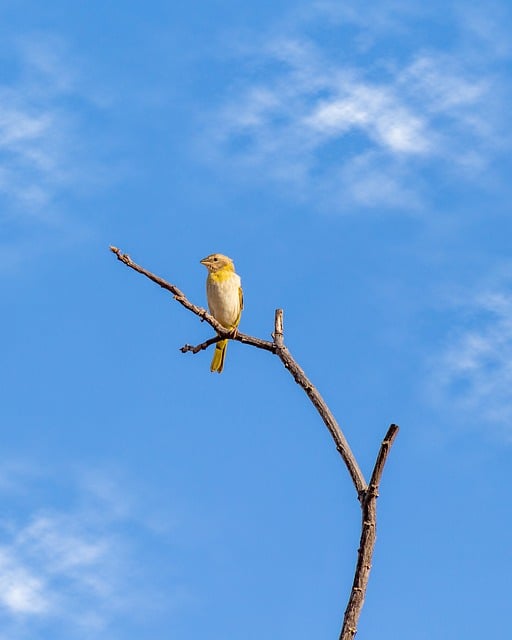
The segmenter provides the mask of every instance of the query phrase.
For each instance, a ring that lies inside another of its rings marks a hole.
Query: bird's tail
[[[222,340],[216,343],[215,349],[210,368],[211,372],[216,372],[221,373],[223,369],[228,340]]]

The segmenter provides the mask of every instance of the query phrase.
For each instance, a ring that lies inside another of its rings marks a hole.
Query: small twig
[[[222,335],[218,335],[202,343],[195,346],[186,344],[179,349],[183,353],[189,352],[195,354],[205,349],[219,341],[226,338],[256,347],[257,348],[275,353],[275,346],[273,342],[260,339],[237,331],[236,335],[233,336],[232,331],[224,329]]]
[[[276,309],[275,313],[274,326],[274,332],[272,336],[277,349],[282,348],[284,344],[283,311],[282,309]]]
[[[339,640],[352,640],[356,634],[358,621],[364,602],[371,569],[372,560],[376,539],[376,521],[377,517],[376,504],[380,482],[384,466],[391,447],[399,429],[397,425],[392,424],[389,428],[379,450],[369,486],[365,492],[361,502],[362,516],[362,528],[356,568],[351,592],[345,613]]]
[[[206,350],[210,346],[218,342],[223,339],[221,336],[215,336],[198,345],[194,346],[186,344],[179,349],[183,353],[190,352],[194,354],[198,353],[202,350]]]
[[[398,424],[391,424],[379,450],[372,474],[369,487],[369,493],[372,487],[374,492],[377,492],[379,487],[383,471],[390,449],[399,430]],[[376,493],[374,497],[377,497]]]

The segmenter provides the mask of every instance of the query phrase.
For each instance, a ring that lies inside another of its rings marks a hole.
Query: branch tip
[[[274,327],[274,331],[272,335],[275,344],[278,348],[282,347],[284,343],[283,314],[283,309],[275,309]]]
[[[391,424],[381,444],[376,460],[370,481],[369,486],[370,488],[371,486],[377,495],[385,463],[395,438],[399,430],[398,424]]]

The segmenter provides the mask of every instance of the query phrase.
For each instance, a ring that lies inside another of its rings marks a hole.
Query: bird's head
[[[234,271],[234,266],[233,262],[230,258],[226,256],[221,254],[216,253],[208,256],[200,261],[208,270],[210,272],[214,273],[222,269],[230,270]]]

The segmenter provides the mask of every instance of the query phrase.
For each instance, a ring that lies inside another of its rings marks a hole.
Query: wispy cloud
[[[467,299],[459,310],[459,322],[453,329],[449,340],[441,353],[431,361],[429,393],[443,406],[463,417],[464,423],[500,433],[512,442],[512,289],[509,285],[486,290]]]
[[[100,107],[93,91],[81,83],[79,62],[75,59],[62,39],[43,33],[35,33],[27,37],[9,40],[9,47],[0,48],[0,61],[4,70],[0,86],[0,218],[4,231],[0,245],[0,271],[14,264],[27,245],[41,248],[53,236],[72,234],[81,228],[81,222],[63,208],[62,202],[66,195],[93,183],[95,173],[83,129],[85,116]]]
[[[411,43],[410,35],[402,37],[401,46],[391,46],[368,57],[367,48],[378,46],[385,37],[381,19],[357,21],[349,11],[337,13],[330,4],[312,11],[310,18],[321,30],[304,21],[292,29],[293,35],[278,36],[249,54],[250,64],[247,68],[252,79],[240,82],[227,99],[211,128],[215,132],[210,138],[213,157],[229,163],[239,175],[264,177],[294,186],[294,193],[344,210],[354,205],[417,208],[429,193],[422,176],[425,171],[449,172],[457,179],[474,178],[493,158],[503,143],[503,132],[498,112],[505,104],[499,78],[488,70],[495,52],[486,49],[487,65],[475,65],[472,57],[463,54],[472,47],[461,42],[458,47]],[[411,16],[402,8],[388,26],[400,41],[400,17],[405,23]],[[470,29],[455,16],[448,26],[455,34]]]
[[[108,474],[90,471],[80,476],[72,487],[66,486],[65,508],[52,505],[58,494],[61,501],[63,487],[54,485],[56,478],[51,479],[45,507],[39,499],[35,508],[31,497],[36,483],[38,494],[49,479],[42,474],[23,473],[23,465],[15,464],[6,466],[12,469],[14,483],[4,477],[0,487],[5,509],[0,524],[0,622],[10,638],[23,639],[43,631],[50,638],[56,626],[69,637],[103,637],[103,633],[111,637],[109,626],[118,615],[128,616],[131,609],[139,613],[147,608],[148,600],[152,600],[153,614],[156,600],[141,566],[137,566],[133,555],[135,547],[134,531],[142,531],[145,540],[155,540],[158,534],[132,506],[131,502]],[[137,576],[137,589],[133,584],[133,576]],[[183,595],[177,585],[176,590],[183,601]],[[166,606],[173,600],[171,593]]]
[[[1,590],[0,601],[4,607],[13,614],[41,614],[47,612],[51,605],[46,595],[44,583],[13,556],[8,549],[2,548],[0,552],[0,586]]]
[[[16,71],[9,81],[0,85],[0,193],[10,204],[9,209],[3,208],[3,216],[47,216],[49,212],[40,213],[52,198],[58,186],[66,182],[69,175],[69,154],[73,125],[71,112],[64,107],[63,101],[72,95],[73,89],[63,60],[58,61],[57,44],[50,39],[17,42],[17,57],[4,59],[4,64],[12,66]]]
[[[105,627],[118,607],[123,609],[119,591],[122,572],[119,565],[120,559],[125,551],[122,539],[116,533],[116,527],[97,518],[91,522],[86,513],[76,509],[65,512],[48,508],[37,510],[25,519],[13,518],[3,521],[0,536],[0,618],[5,626],[11,627],[15,636],[24,637],[22,629],[40,628],[57,623],[62,627],[67,626],[73,631],[90,630],[91,620],[96,631]]]
[[[87,526],[80,517],[48,511],[36,514],[26,523],[13,530],[9,540],[0,547],[0,583],[4,586],[0,594],[0,601],[8,613],[15,615],[51,615],[66,618],[71,609],[77,620],[92,605],[95,598],[107,596],[113,585],[101,574],[113,551],[111,541],[104,535]]]

